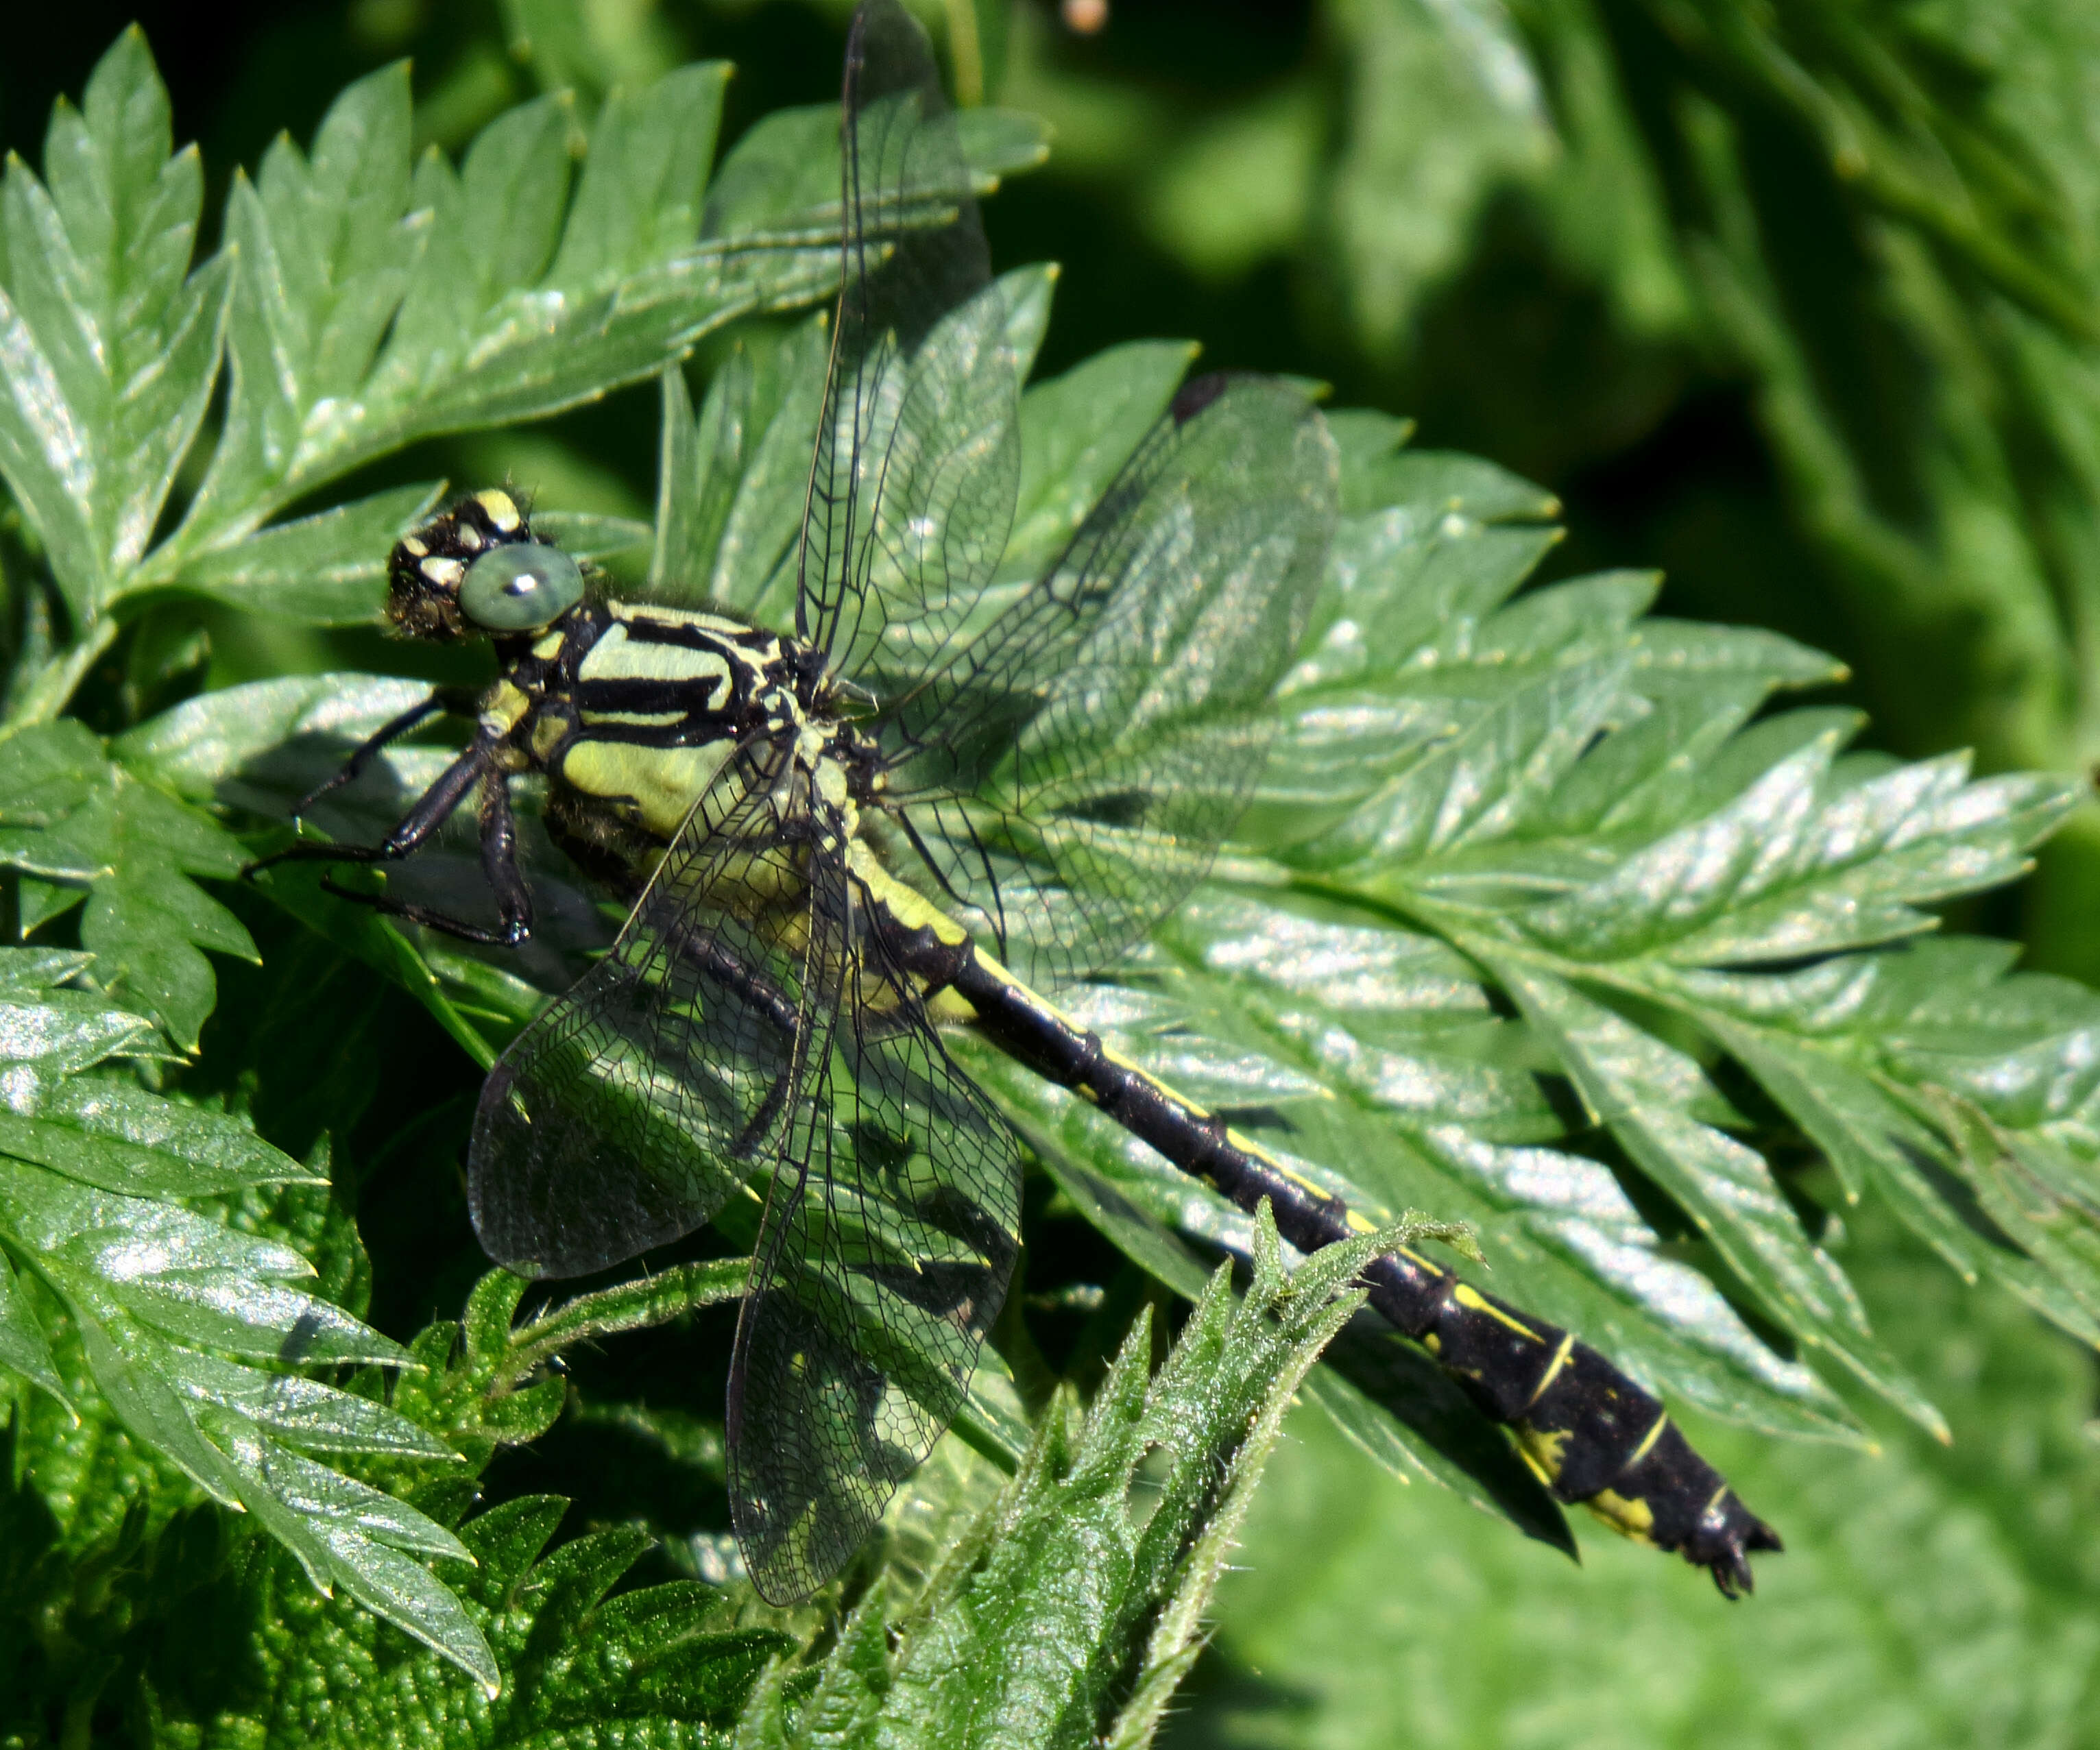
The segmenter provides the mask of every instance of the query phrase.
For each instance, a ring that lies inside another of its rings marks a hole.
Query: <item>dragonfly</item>
[[[1373,1224],[1247,1136],[1113,1051],[1044,993],[1117,962],[1204,875],[1264,767],[1273,690],[1299,645],[1338,516],[1338,456],[1321,417],[1300,386],[1251,374],[1190,379],[1047,569],[1017,587],[995,576],[1013,518],[1019,463],[1016,366],[965,161],[924,33],[894,0],[865,0],[850,29],[841,110],[841,282],[794,572],[792,629],[613,597],[503,491],[470,494],[398,543],[389,558],[389,619],[410,637],[492,640],[501,677],[475,703],[470,743],[378,844],[297,841],[269,862],[388,864],[408,857],[472,803],[494,922],[379,891],[335,890],[455,937],[516,946],[534,930],[510,787],[537,774],[554,840],[631,909],[612,947],[514,1039],[484,1082],[469,1149],[470,1210],[488,1255],[529,1278],[594,1274],[693,1232],[760,1175],[767,1193],[730,1360],[727,1423],[731,1519],[749,1578],[770,1602],[803,1598],[843,1568],[960,1409],[1018,1256],[1022,1160],[1015,1134],[949,1054],[942,1030],[967,1025],[1251,1212],[1266,1199],[1283,1238],[1308,1252]],[[1365,1269],[1370,1307],[1436,1355],[1562,1499],[1709,1570],[1727,1597],[1751,1588],[1750,1552],[1781,1547],[1645,1391],[1591,1347],[1404,1246]],[[460,701],[442,692],[380,728],[321,790],[351,781],[389,745]]]

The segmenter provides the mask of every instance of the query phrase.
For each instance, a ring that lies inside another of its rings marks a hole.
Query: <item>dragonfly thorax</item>
[[[583,604],[536,638],[500,642],[505,672],[483,705],[483,733],[502,738],[520,769],[540,769],[550,781],[550,819],[558,832],[567,826],[629,863],[646,862],[676,835],[695,801],[731,761],[770,793],[776,824],[796,827],[818,806],[849,817],[874,791],[876,756],[864,737],[832,713],[832,689],[800,650],[774,635],[715,615],[611,601]]]
[[[734,757],[761,776],[779,827],[796,830],[822,813],[827,830],[850,836],[858,807],[880,789],[880,760],[872,742],[852,725],[872,702],[835,672],[822,650],[716,613],[599,598],[577,600],[543,627],[520,627],[478,616],[472,595],[477,566],[491,559],[533,581],[532,555],[555,554],[509,495],[493,490],[467,496],[395,546],[390,564],[390,617],[404,634],[439,641],[479,634],[493,638],[503,673],[481,704],[482,734],[502,747],[509,769],[542,771],[550,781],[550,826],[602,873],[643,870],[677,834],[694,803]]]

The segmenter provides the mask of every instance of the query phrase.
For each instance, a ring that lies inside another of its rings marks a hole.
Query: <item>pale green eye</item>
[[[469,566],[458,592],[461,610],[475,624],[492,632],[522,632],[546,626],[578,602],[585,592],[580,569],[569,555],[554,545],[529,540],[496,546],[484,552]]]

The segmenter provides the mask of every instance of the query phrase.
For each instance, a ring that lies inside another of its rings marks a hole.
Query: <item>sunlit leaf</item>
[[[215,981],[201,949],[254,959],[254,945],[240,923],[189,878],[237,875],[244,857],[236,842],[212,820],[108,760],[99,740],[75,721],[29,727],[0,744],[0,861],[63,891],[64,906],[86,901],[80,939],[97,957],[96,976],[104,987],[152,1012],[179,1047],[192,1048],[214,1001]]]
[[[173,155],[169,98],[136,27],[121,34],[95,70],[78,111],[61,102],[46,139],[44,182],[19,159],[10,159],[0,196],[0,474],[42,540],[72,614],[91,619],[144,553],[178,466],[201,422],[214,382],[231,276],[224,255],[190,271],[203,196],[203,172],[194,147]]]
[[[392,1408],[287,1369],[314,1362],[401,1363],[408,1353],[338,1307],[293,1285],[315,1273],[300,1252],[188,1207],[186,1201],[235,1189],[315,1180],[316,1175],[261,1142],[233,1118],[161,1100],[96,1060],[141,1039],[141,1030],[110,1029],[93,1056],[81,1049],[82,1023],[93,1015],[80,994],[42,990],[82,969],[78,963],[31,950],[2,950],[15,1007],[9,1104],[0,1148],[0,1364],[90,1417],[108,1417],[208,1498],[247,1511],[324,1591],[337,1586],[487,1683],[496,1680],[485,1642],[447,1587],[408,1554],[465,1556],[452,1535],[414,1508],[302,1456],[304,1451],[452,1461],[452,1449]],[[79,1382],[62,1378],[57,1353],[77,1358]]]

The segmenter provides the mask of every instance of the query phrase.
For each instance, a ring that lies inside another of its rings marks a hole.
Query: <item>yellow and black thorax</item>
[[[493,637],[501,676],[479,703],[479,736],[510,775],[537,771],[548,779],[547,822],[559,843],[593,872],[625,887],[646,875],[700,797],[735,757],[767,778],[775,798],[774,825],[790,835],[818,813],[850,837],[858,813],[880,788],[876,749],[838,714],[841,688],[819,652],[721,614],[590,596],[543,628]],[[457,608],[461,575],[476,557],[496,549],[543,550],[508,494],[492,491],[471,496],[395,549],[389,616],[411,636],[444,640],[466,632]]]

